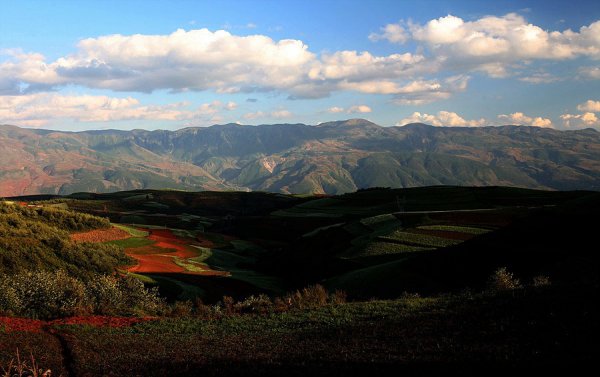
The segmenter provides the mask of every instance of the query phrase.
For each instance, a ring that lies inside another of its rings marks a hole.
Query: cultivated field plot
[[[433,250],[456,245],[480,235],[490,232],[493,228],[487,227],[467,226],[443,224],[434,224],[403,227],[402,221],[392,214],[385,214],[363,219],[356,223],[345,227],[348,233],[360,235],[351,242],[355,246],[342,255],[345,257],[358,258],[409,253]],[[365,228],[371,231],[365,233]]]

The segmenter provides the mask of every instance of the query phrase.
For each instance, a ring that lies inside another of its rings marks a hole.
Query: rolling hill
[[[520,126],[469,128],[434,127],[423,124],[412,124],[401,127],[382,127],[361,118],[313,125],[287,124],[251,126],[233,124],[219,125],[203,128],[187,128],[175,131],[113,130],[77,132],[66,132],[21,128],[5,125],[0,126],[0,197],[35,194],[67,194],[75,192],[111,192],[134,189],[233,190],[256,190],[286,193],[315,193],[338,194],[374,186],[397,187],[414,187],[432,185],[499,185],[562,190],[600,188],[600,133],[592,129],[566,131]]]

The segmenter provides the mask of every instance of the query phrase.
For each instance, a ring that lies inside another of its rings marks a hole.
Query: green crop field
[[[431,247],[445,247],[458,244],[463,241],[458,240],[448,239],[434,236],[415,233],[405,232],[407,231],[396,230],[384,236],[377,237],[382,241],[403,243],[416,246]]]
[[[428,250],[431,250],[431,248],[418,246],[415,246],[392,242],[376,241],[368,243],[365,247],[359,249],[355,252],[350,255],[353,257],[358,257],[373,256],[395,254],[409,253]]]
[[[454,232],[472,234],[477,235],[484,234],[490,232],[489,229],[473,227],[462,226],[446,225],[425,225],[417,227],[418,229],[429,230],[447,231]]]
[[[154,244],[155,242],[146,238],[133,237],[121,240],[117,240],[105,242],[107,244],[115,245],[119,246],[123,248],[135,248],[139,247],[148,246]]]

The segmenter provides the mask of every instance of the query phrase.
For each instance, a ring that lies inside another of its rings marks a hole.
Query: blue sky
[[[562,2],[556,1],[226,1],[0,1],[0,124],[71,130],[118,128],[172,129],[232,122],[250,124],[302,122],[312,124],[324,121],[361,117],[389,127],[419,121],[439,126],[478,126],[512,124],[570,129],[600,126],[600,5],[593,1]]]

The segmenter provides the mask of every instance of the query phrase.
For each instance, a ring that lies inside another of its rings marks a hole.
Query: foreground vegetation
[[[318,198],[252,193],[188,193],[148,191],[97,195],[90,194],[38,203],[37,208],[0,203],[0,367],[6,367],[18,348],[23,356],[33,354],[43,367],[65,376],[230,374],[245,375],[350,375],[359,373],[444,372],[448,366],[470,372],[483,366],[496,370],[572,368],[594,359],[598,322],[599,257],[594,248],[600,194],[588,192],[547,192],[502,188],[440,187],[404,190],[374,189],[334,197]],[[153,255],[173,263],[189,262],[174,272],[159,269],[126,273],[133,263],[129,256]],[[69,208],[124,222],[114,230],[106,219],[74,212]],[[201,264],[220,274],[204,276],[194,271]],[[73,233],[90,230],[75,243]],[[121,235],[114,239],[100,237],[114,231]]]
[[[260,314],[232,314],[211,318],[189,313],[179,317],[158,319],[120,328],[62,325],[55,328],[62,338],[72,358],[68,367],[78,376],[101,376],[110,371],[110,375],[185,376],[200,373],[207,375],[225,374],[230,375],[355,375],[359,373],[378,373],[382,374],[442,372],[448,369],[482,373],[531,368],[538,373],[562,368],[571,370],[591,364],[597,353],[593,345],[598,334],[598,308],[594,298],[598,293],[597,287],[551,285],[473,294],[447,295],[426,298],[410,295],[395,300],[346,303],[331,303],[318,307]],[[17,346],[23,354],[32,353],[45,361],[44,368],[51,368],[57,372],[64,370],[60,346],[50,334],[12,332],[0,338],[0,362],[10,360]]]

